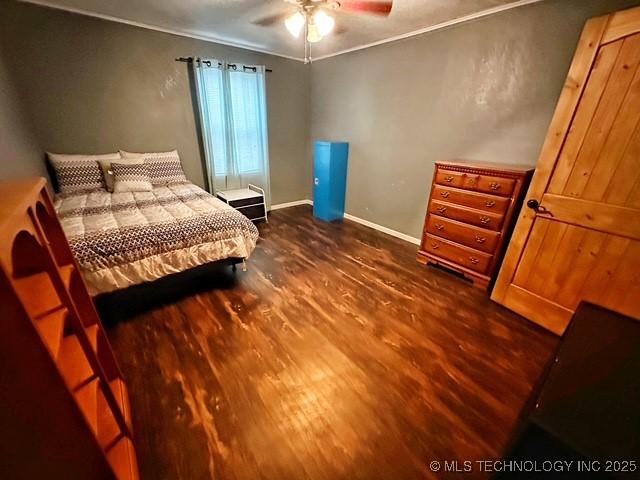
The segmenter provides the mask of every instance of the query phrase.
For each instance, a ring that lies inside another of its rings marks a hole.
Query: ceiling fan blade
[[[260,19],[251,22],[256,25],[261,26],[267,27],[283,21],[292,13],[289,12],[285,12],[277,14],[269,15]]]
[[[343,25],[337,25],[334,29],[332,33],[334,35],[341,35],[347,32],[348,32],[348,28],[347,28]]]
[[[372,14],[384,16],[388,16],[391,12],[393,5],[393,1],[371,1],[349,0],[343,0],[339,2],[340,4],[340,9],[343,11],[353,13],[359,13]]]

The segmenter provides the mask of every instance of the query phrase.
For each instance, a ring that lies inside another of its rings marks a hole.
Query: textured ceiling
[[[253,21],[275,13],[292,10],[292,5],[281,0],[57,0],[26,0],[31,2],[88,14],[118,19],[185,34],[296,58],[302,58],[304,53],[302,40],[292,38],[281,23],[268,27],[254,26]],[[531,3],[537,0],[395,0],[393,10],[388,18],[340,13],[336,13],[337,24],[344,33],[331,35],[312,47],[312,56],[318,58],[399,36],[488,10],[526,3]]]

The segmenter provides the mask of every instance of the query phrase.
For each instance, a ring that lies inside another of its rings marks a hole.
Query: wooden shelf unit
[[[0,426],[2,434],[0,438],[0,469],[7,478],[46,478],[137,479],[138,475],[126,386],[97,313],[84,284],[57,217],[43,178],[33,178],[0,183],[0,301],[3,316],[0,326]]]

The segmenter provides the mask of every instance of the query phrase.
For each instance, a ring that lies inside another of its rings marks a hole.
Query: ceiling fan
[[[342,12],[356,14],[365,14],[383,16],[387,16],[392,12],[393,0],[283,0],[292,6],[288,11],[263,18],[252,23],[262,26],[270,26],[282,21],[287,29],[296,39],[304,32],[305,52],[305,63],[310,62],[310,44],[318,42],[333,31],[335,26],[335,13]]]

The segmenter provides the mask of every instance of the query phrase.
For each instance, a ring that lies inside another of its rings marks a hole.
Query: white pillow
[[[143,158],[122,158],[118,152],[118,158],[114,159],[102,159],[98,161],[100,165],[106,188],[110,192],[114,192],[114,181],[113,174],[111,170],[111,164],[116,162],[122,164],[131,164],[144,163]]]
[[[101,170],[98,162],[102,160],[108,160],[110,161],[120,159],[120,153],[113,153],[100,155],[84,154],[58,154],[47,152],[48,158],[53,168],[57,181],[59,193],[73,193],[73,192],[105,188],[105,184]]]
[[[187,181],[186,177],[183,170],[177,150],[167,152],[145,153],[133,153],[120,150],[121,158],[130,159],[144,159],[152,185],[165,185],[173,183],[182,183]]]
[[[135,192],[152,191],[153,187],[149,178],[146,166],[142,160],[133,161],[126,163],[116,162],[112,162],[111,167],[113,175],[113,193],[130,192]]]

